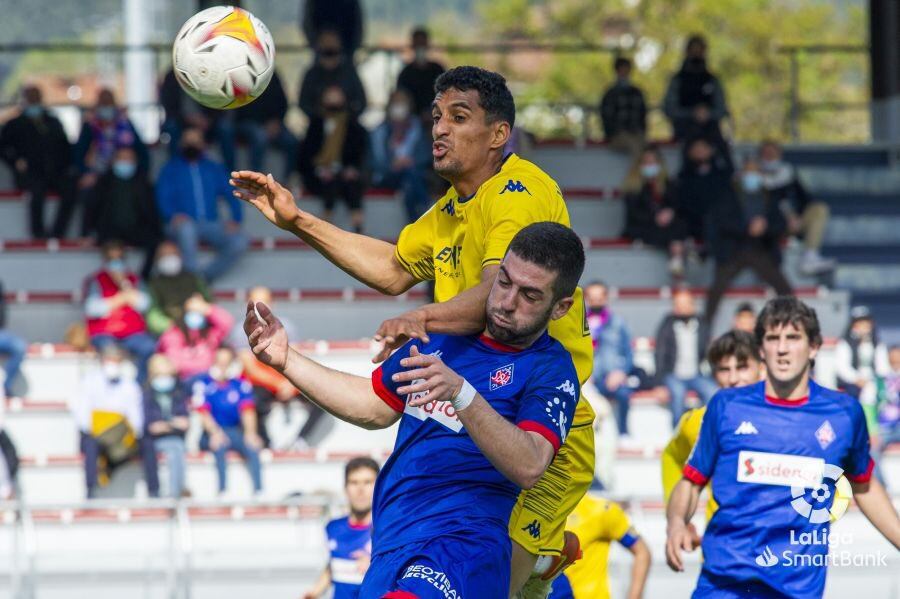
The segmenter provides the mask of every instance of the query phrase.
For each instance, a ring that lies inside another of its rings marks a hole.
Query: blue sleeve
[[[624,367],[623,369],[626,374],[630,374],[633,369],[633,356],[631,334],[623,320],[622,326],[621,341],[622,344],[621,353],[623,357]]]
[[[850,417],[853,430],[852,444],[842,466],[848,479],[855,483],[866,483],[871,479],[874,463],[870,455],[870,440],[865,416],[861,406],[858,401],[851,401],[850,406]]]
[[[626,548],[630,548],[640,539],[640,535],[636,534],[630,527],[629,529],[618,541],[622,546]]]
[[[408,357],[413,345],[419,348],[419,352],[426,353],[420,340],[412,340],[398,349],[380,366],[372,374],[372,384],[374,392],[390,407],[398,413],[403,412],[406,402],[406,398],[400,396],[397,392],[398,388],[407,384],[405,383],[396,383],[391,380],[394,374],[405,369],[399,365],[401,360]]]
[[[578,376],[571,362],[571,357],[566,354],[569,364],[562,368],[556,367],[548,367],[532,373],[524,390],[516,420],[516,424],[520,429],[539,434],[549,441],[556,452],[564,442],[569,432],[580,392]],[[555,359],[549,359],[550,364],[559,361]]]
[[[717,393],[710,402],[703,417],[698,439],[693,448],[683,471],[683,475],[697,485],[705,485],[711,477],[719,454],[719,418],[720,408],[723,402],[722,393]]]
[[[156,197],[158,210],[164,223],[168,223],[177,211],[175,200],[175,193],[176,185],[173,179],[174,174],[170,163],[167,163],[162,169],[158,177],[156,185]]]

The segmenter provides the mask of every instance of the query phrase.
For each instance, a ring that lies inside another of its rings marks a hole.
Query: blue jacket
[[[236,222],[242,222],[242,207],[240,201],[232,195],[228,180],[228,174],[224,166],[204,156],[195,162],[189,162],[180,156],[173,156],[163,167],[158,177],[156,189],[157,204],[164,223],[168,223],[175,214],[182,213],[199,221],[218,222],[218,200],[222,198],[228,200],[232,219]]]
[[[631,344],[631,335],[624,320],[615,313],[610,313],[609,320],[599,333],[595,350],[594,375],[595,380],[603,381],[608,373],[617,370],[621,370],[629,374],[633,367],[633,354]]]

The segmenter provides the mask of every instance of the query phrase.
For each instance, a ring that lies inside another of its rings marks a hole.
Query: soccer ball
[[[273,39],[268,29],[261,21],[245,10],[229,6],[218,6],[203,10],[186,21],[178,33],[173,46],[173,68],[176,79],[187,94],[199,103],[207,107],[219,109],[233,109],[247,104],[261,95],[271,80],[274,69],[275,52]]]

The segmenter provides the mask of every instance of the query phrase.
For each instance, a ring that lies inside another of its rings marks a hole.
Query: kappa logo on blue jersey
[[[536,519],[532,521],[532,522],[521,528],[522,531],[526,531],[531,537],[536,539],[540,539],[541,529],[540,522]]]
[[[514,181],[510,179],[501,191],[500,194],[501,195],[507,192],[525,192],[529,194],[527,195],[532,195],[522,182],[518,180]]]
[[[498,368],[491,372],[489,379],[490,383],[490,390],[493,391],[501,387],[508,385],[512,382],[514,366],[513,363],[505,366]]]

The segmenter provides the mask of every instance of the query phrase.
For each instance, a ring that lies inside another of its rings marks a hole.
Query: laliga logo
[[[841,468],[830,464],[825,464],[822,480],[811,492],[813,503],[811,503],[805,498],[806,488],[801,486],[791,486],[791,494],[793,499],[791,504],[795,511],[814,524],[833,522],[842,517],[848,508],[852,494],[852,489]],[[834,498],[830,509],[824,506],[832,494],[830,486],[825,480],[833,480]]]

